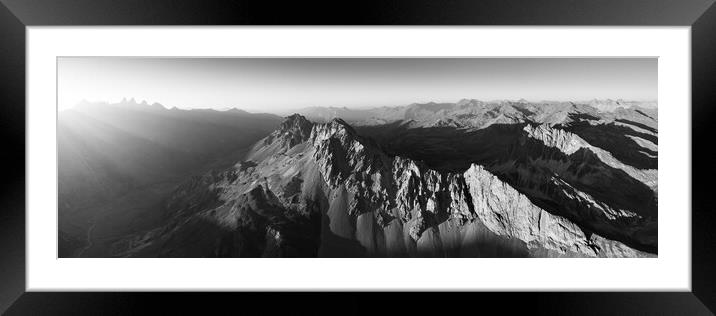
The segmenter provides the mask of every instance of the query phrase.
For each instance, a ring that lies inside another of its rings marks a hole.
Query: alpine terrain
[[[272,117],[246,113],[222,113],[221,123],[215,115],[171,118],[174,129],[157,141],[164,145],[144,152],[145,157],[130,157],[132,166],[165,157],[191,157],[158,167],[148,166],[146,170],[186,169],[189,164],[194,173],[182,173],[181,181],[170,182],[170,189],[157,191],[158,200],[149,210],[138,213],[130,223],[152,216],[154,224],[105,236],[103,240],[105,250],[94,253],[98,256],[141,257],[653,257],[657,255],[658,123],[656,103],[603,100],[576,102],[479,101],[466,99],[455,103],[431,103],[364,109],[308,107],[271,124]],[[108,188],[118,188],[145,179],[145,170],[103,169],[88,162],[80,166]],[[207,160],[230,157],[232,163],[207,167]],[[132,205],[119,203],[114,212],[130,212]],[[145,193],[161,181],[154,178],[140,191]],[[121,139],[135,146],[145,146],[129,139],[137,135],[123,135]],[[169,118],[171,110],[157,109],[158,115]],[[101,159],[113,152],[92,152]],[[97,138],[117,137],[112,134],[95,134]],[[211,153],[210,157],[198,158],[194,153]],[[88,246],[79,236],[78,248]],[[210,135],[223,135],[221,143]],[[117,182],[116,178],[135,180]],[[165,130],[153,123],[150,127]]]

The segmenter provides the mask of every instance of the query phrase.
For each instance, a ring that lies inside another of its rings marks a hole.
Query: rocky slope
[[[550,213],[566,217],[589,233],[595,232],[610,239],[618,240],[638,249],[653,252],[657,252],[657,158],[645,155],[641,151],[646,150],[621,131],[635,131],[603,121],[598,117],[586,117],[577,112],[568,112],[569,123],[553,124],[525,123],[495,124],[479,129],[445,127],[413,128],[402,125],[364,126],[359,128],[360,133],[374,140],[390,155],[407,157],[424,162],[432,169],[451,172],[464,172],[473,164],[480,165],[529,198],[531,202]],[[590,138],[589,142],[580,135]]]
[[[655,191],[657,190],[657,180],[658,170],[654,169],[639,169],[623,163],[615,158],[611,153],[598,147],[593,146],[577,135],[562,129],[554,128],[547,125],[543,124],[541,125],[526,125],[524,130],[529,137],[539,140],[547,146],[557,148],[564,153],[568,155],[573,154],[581,149],[587,149],[594,153],[602,162],[611,167],[622,170],[635,179],[647,185]]]
[[[632,244],[643,244],[637,235],[654,208],[629,209],[633,204],[599,200],[612,193],[586,189],[593,183],[629,179],[629,172],[648,181],[648,172],[632,170],[572,133],[552,126],[515,125],[523,145],[505,149],[507,155],[487,153],[491,163],[482,165],[465,159],[466,168],[450,169],[434,168],[423,160],[389,152],[379,140],[362,135],[340,118],[316,125],[300,115],[292,115],[285,120],[276,131],[256,144],[246,158],[227,171],[196,177],[179,188],[163,205],[168,224],[127,238],[114,245],[114,256],[286,256],[357,257],[361,256],[420,257],[546,257],[641,257],[654,255],[613,240],[615,236]],[[513,118],[526,115],[523,110],[504,108],[485,126],[520,123]],[[404,114],[417,122],[423,111],[441,112],[439,107],[415,108]],[[547,200],[570,205],[568,209],[551,207]],[[580,169],[581,165],[602,168],[596,172]],[[528,138],[541,146],[524,143]]]

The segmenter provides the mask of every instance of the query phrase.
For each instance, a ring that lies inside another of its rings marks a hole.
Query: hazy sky
[[[234,107],[254,112],[284,112],[292,109],[313,106],[335,106],[362,107],[406,105],[415,102],[455,102],[464,98],[487,100],[524,98],[531,101],[607,99],[657,100],[657,58],[359,58],[138,58],[116,57],[66,57],[58,59],[58,105],[60,110],[72,107],[82,100],[116,102],[124,97],[161,103],[167,107],[224,109]]]

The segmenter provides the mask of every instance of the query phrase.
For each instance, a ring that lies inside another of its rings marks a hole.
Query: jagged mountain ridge
[[[377,141],[381,148],[392,155],[409,157],[426,163],[433,169],[447,171],[464,171],[474,163],[481,165],[507,183],[530,198],[533,203],[554,214],[562,215],[577,223],[587,231],[594,231],[643,250],[656,252],[657,206],[657,169],[645,169],[637,163],[623,163],[608,151],[589,143],[578,135],[569,131],[571,125],[523,123],[511,124],[495,124],[485,128],[473,130],[446,127],[412,128],[401,125],[365,126],[358,128],[361,133]],[[611,128],[615,125],[595,124],[587,135],[605,137],[615,143],[617,135],[602,132],[602,128]],[[633,142],[630,138],[622,136],[623,142]],[[583,124],[582,119],[576,119],[574,123]]]
[[[364,137],[344,121],[337,118],[325,124],[315,124],[298,115],[292,115],[279,128],[254,146],[247,159],[228,171],[197,178],[169,199],[166,210],[172,221],[165,226],[123,241],[116,255],[135,256],[175,256],[188,232],[203,232],[197,237],[206,247],[191,256],[210,256],[219,255],[242,256],[489,256],[582,256],[629,257],[650,255],[584,229],[563,216],[553,214],[534,204],[531,199],[481,165],[473,164],[461,172],[441,171],[429,168],[424,162],[386,153],[372,138]],[[558,132],[550,145],[560,147],[566,134]],[[549,143],[543,130],[535,139]],[[585,198],[584,194],[575,190],[575,196]]]

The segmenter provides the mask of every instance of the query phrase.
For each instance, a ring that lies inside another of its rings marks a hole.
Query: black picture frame
[[[710,315],[716,311],[716,203],[710,184],[715,175],[710,148],[712,143],[710,125],[716,113],[716,7],[713,0],[674,1],[670,0],[547,0],[433,1],[429,0],[358,2],[300,2],[276,3],[267,1],[135,0],[116,1],[106,0],[0,0],[0,90],[0,126],[2,130],[3,186],[0,210],[0,312],[14,315],[75,314],[116,314],[146,312],[150,309],[166,312],[236,310],[261,308],[270,312],[330,311],[340,307],[340,314],[374,311],[381,305],[381,311],[394,310],[404,312],[467,308],[477,312],[495,308],[503,312],[590,314],[654,314]],[[25,27],[44,25],[462,25],[598,25],[691,26],[692,116],[692,292],[504,293],[463,293],[456,297],[454,293],[412,293],[403,298],[378,297],[378,293],[216,293],[212,295],[196,293],[61,293],[25,292]]]

